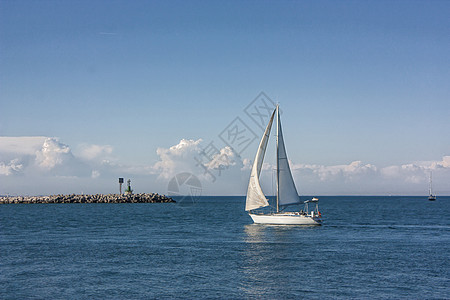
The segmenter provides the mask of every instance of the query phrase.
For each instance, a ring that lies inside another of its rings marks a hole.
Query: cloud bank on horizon
[[[109,145],[84,144],[76,146],[75,150],[54,137],[36,136],[38,137],[0,137],[0,194],[22,195],[35,194],[78,193],[84,192],[95,193],[116,193],[116,177],[130,177],[136,185],[135,191],[166,193],[169,180],[179,173],[188,172],[197,176],[203,184],[203,194],[214,195],[245,195],[248,179],[253,159],[239,157],[228,145],[221,149],[206,162],[200,159],[205,153],[205,149],[202,145],[202,139],[183,139],[177,144],[168,148],[160,148],[156,150],[159,160],[151,165],[133,165],[121,162],[114,154],[114,148]],[[338,195],[385,194],[402,195],[427,194],[429,172],[433,170],[434,188],[437,194],[450,194],[450,156],[445,156],[439,161],[412,162],[408,164],[379,167],[362,161],[354,161],[344,165],[326,165],[303,164],[291,161],[291,167],[300,195]],[[265,162],[261,176],[261,180],[267,194],[271,193],[270,188],[273,184],[273,170],[275,166]]]

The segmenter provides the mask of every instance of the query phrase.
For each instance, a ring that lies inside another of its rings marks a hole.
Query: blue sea
[[[203,197],[196,199],[194,203],[162,204],[32,204],[0,205],[0,299],[450,299],[450,197],[438,197],[437,201],[431,202],[425,197],[319,197],[324,224],[316,227],[254,225],[244,210],[245,197]]]

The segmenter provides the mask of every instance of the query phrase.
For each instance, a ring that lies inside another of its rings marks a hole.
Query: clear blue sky
[[[0,136],[14,137],[29,136],[56,137],[75,152],[79,145],[111,145],[116,158],[123,164],[151,165],[158,161],[157,148],[169,148],[183,139],[218,141],[218,135],[262,90],[284,109],[283,123],[289,158],[297,164],[342,165],[357,161],[382,167],[426,161],[440,161],[450,154],[450,95],[449,91],[450,49],[450,1],[8,1],[0,0]],[[256,146],[252,145],[242,157],[253,159]]]

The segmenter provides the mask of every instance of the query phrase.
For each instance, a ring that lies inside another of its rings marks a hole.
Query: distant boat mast
[[[429,190],[429,195],[428,199],[429,201],[433,201],[436,200],[436,195],[433,195],[432,190],[432,171],[430,171],[430,175]]]

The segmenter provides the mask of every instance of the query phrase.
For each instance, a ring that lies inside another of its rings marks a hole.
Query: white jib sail
[[[265,131],[260,143],[253,165],[249,182],[246,201],[246,206],[245,210],[247,211],[267,206],[269,205],[268,201],[263,192],[261,188],[259,178],[269,137],[273,121],[275,114],[275,109],[265,130]]]
[[[278,138],[278,149],[277,153],[278,167],[278,194],[279,192],[278,204],[281,206],[300,203],[300,199],[297,192],[290,168],[286,152],[281,126],[281,122],[279,112],[277,112]]]

